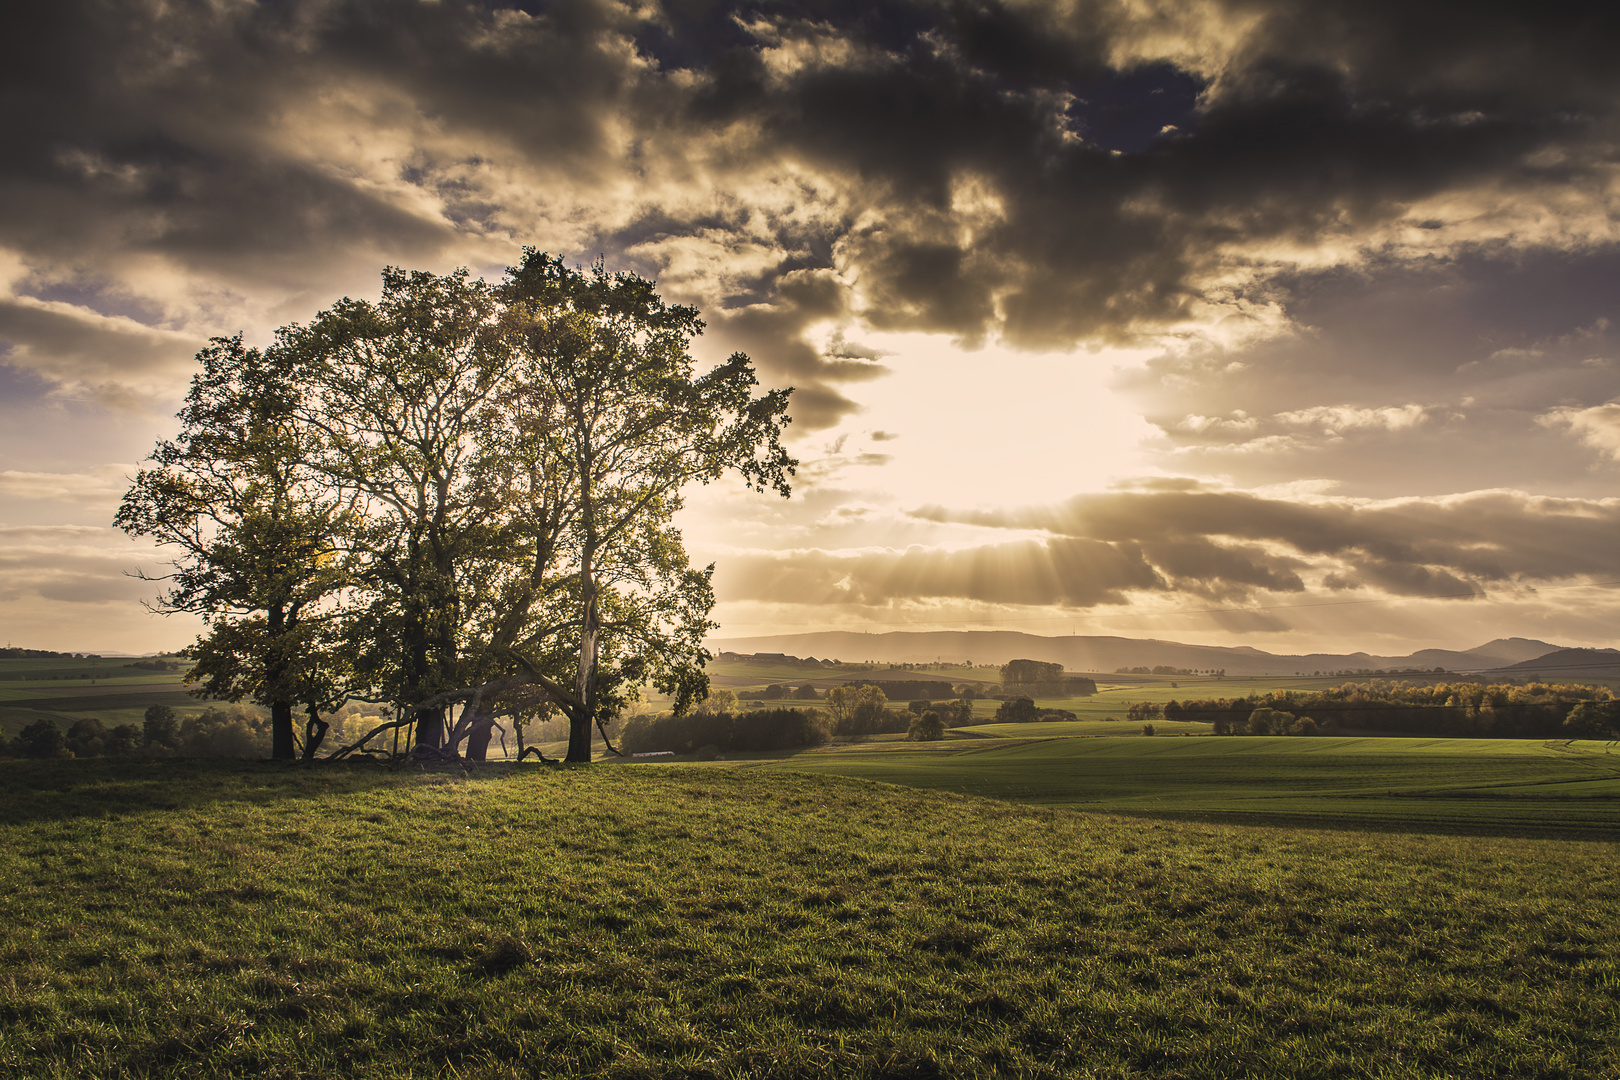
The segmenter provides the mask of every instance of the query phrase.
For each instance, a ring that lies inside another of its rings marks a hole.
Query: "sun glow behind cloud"
[[[890,374],[862,387],[861,410],[828,433],[816,433],[801,452],[808,458],[815,446],[836,446],[841,475],[862,468],[859,455],[870,455],[871,483],[901,500],[990,506],[1043,500],[1083,491],[1101,490],[1122,479],[1154,472],[1142,446],[1158,432],[1111,386],[1120,367],[1139,365],[1151,353],[1108,348],[1094,352],[1024,352],[993,344],[967,351],[938,335],[863,333],[860,342],[879,354]]]
[[[665,298],[703,310],[702,362],[750,352],[766,385],[796,385],[794,445],[804,463],[792,502],[741,495],[721,484],[694,494],[685,521],[697,560],[717,559],[726,626],[974,625],[1263,640],[1296,632],[1346,647],[1405,633],[1425,644],[1498,632],[1612,644],[1602,592],[1580,593],[1566,569],[1597,566],[1538,495],[1575,499],[1597,514],[1620,474],[1620,188],[1615,167],[1620,96],[1612,15],[1558,7],[1478,12],[1437,35],[1427,7],[1325,0],[1264,3],[1026,0],[965,5],[692,5],[586,0],[567,5],[288,3],[83,5],[34,5],[10,74],[35,106],[15,113],[0,176],[0,516],[0,525],[105,524],[114,463],[135,461],[164,435],[200,342],[242,329],[254,344],[344,295],[373,296],[382,264],[498,277],[524,244],[656,278]],[[1298,534],[1237,538],[1184,518],[1108,540],[968,519],[1114,492],[1154,495],[1132,506],[1170,508],[1175,491],[1257,496],[1256,512],[1316,504],[1346,528],[1412,497],[1440,516],[1391,530],[1381,553],[1302,554]],[[7,607],[41,646],[108,648],[111,617],[76,584],[56,611]],[[1435,527],[1497,531],[1511,586],[1451,551],[1413,560]],[[0,590],[42,577],[46,547],[0,538],[20,552]],[[1419,600],[1422,582],[1481,581],[1489,600]],[[119,640],[168,632],[131,607]],[[1121,548],[1112,579],[1096,543],[1141,545],[1142,559]],[[1470,519],[1503,490],[1512,513]],[[1168,584],[1130,586],[1147,565]],[[108,569],[109,597],[129,583]]]

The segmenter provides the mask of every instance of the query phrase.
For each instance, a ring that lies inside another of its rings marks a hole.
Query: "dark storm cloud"
[[[592,0],[517,5],[336,0],[234,5],[79,0],[11,13],[0,56],[7,151],[0,166],[0,244],[24,266],[13,290],[31,296],[91,267],[155,294],[153,324],[199,336],[238,328],[208,320],[303,317],[383,264],[502,266],[523,242],[657,273],[675,298],[702,305],[717,340],[754,351],[772,378],[797,383],[800,423],[824,426],[854,407],[839,385],[880,371],[807,340],[810,327],[843,320],[1048,348],[1131,338],[1264,291],[1283,270],[1270,247],[1370,243],[1419,202],[1470,192],[1534,207],[1550,191],[1592,190],[1614,154],[1617,71],[1607,53],[1616,17],[1569,5],[1455,7],[1438,3],[903,2],[631,4]],[[1439,221],[1434,243],[1449,250],[1484,229]],[[22,356],[49,353],[13,327]],[[1554,241],[1507,235],[1513,249]]]
[[[352,105],[361,124],[345,134],[360,143],[420,111],[445,126],[511,137],[564,168],[604,156],[600,141],[603,114],[625,91],[623,57],[602,55],[613,39],[594,5],[575,5],[540,28],[461,5],[369,3],[243,4],[40,4],[13,18],[27,25],[6,36],[2,55],[8,143],[0,190],[8,210],[0,224],[0,239],[26,253],[88,259],[134,252],[163,254],[200,270],[281,278],[292,271],[291,258],[332,260],[361,247],[367,256],[428,257],[447,244],[454,226],[408,213],[324,163],[292,155],[300,132],[276,130],[304,94],[330,89],[334,107]],[[402,172],[431,185],[435,162],[408,146]]]
[[[1277,483],[1305,476],[1332,476],[1343,494],[1385,494],[1390,476],[1400,476],[1407,494],[1435,494],[1486,487],[1546,488],[1551,481],[1562,494],[1602,494],[1612,490],[1612,474],[1588,467],[1603,460],[1602,409],[1620,393],[1620,247],[1610,243],[1560,250],[1513,251],[1502,245],[1478,245],[1443,259],[1370,258],[1363,265],[1278,274],[1266,288],[1297,325],[1267,340],[1225,348],[1211,345],[1165,354],[1119,382],[1164,434],[1174,470],[1240,471],[1245,484]]]
[[[1009,511],[955,511],[931,506],[915,512],[920,518],[1000,528],[1037,529],[1054,535],[1149,548],[1188,544],[1190,552],[1227,553],[1233,547],[1253,553],[1251,566],[1272,571],[1284,589],[1303,587],[1293,572],[1311,566],[1328,571],[1323,583],[1334,589],[1371,587],[1397,595],[1475,594],[1489,586],[1575,579],[1620,577],[1620,551],[1612,541],[1620,524],[1620,500],[1557,499],[1503,491],[1487,491],[1441,499],[1372,503],[1284,500],[1243,493],[1211,491],[1155,491],[1082,495],[1058,506]],[[1201,562],[1213,579],[1275,590],[1277,584],[1232,573],[1206,554]]]
[[[720,577],[730,598],[804,604],[856,604],[868,607],[955,600],[989,604],[1082,608],[1128,602],[1130,595],[1178,595],[1210,602],[1248,603],[1265,594],[1304,594],[1308,578],[1331,593],[1359,590],[1364,596],[1468,599],[1532,589],[1539,583],[1578,580],[1611,583],[1620,578],[1620,554],[1612,541],[1620,524],[1620,500],[1547,499],[1514,492],[1484,492],[1437,501],[1408,500],[1388,503],[1295,502],[1232,492],[1159,490],[1080,496],[1060,505],[1015,511],[955,511],[935,506],[914,511],[920,520],[1039,532],[1045,536],[957,549],[927,548],[842,552],[815,550],[732,556]]]
[[[16,343],[5,362],[50,372],[56,384],[116,399],[134,387],[150,387],[167,370],[193,355],[203,342],[188,335],[150,328],[126,317],[101,317],[64,304],[0,298],[0,340]]]
[[[839,553],[815,551],[767,555],[733,555],[720,570],[722,586],[733,599],[759,599],[791,603],[880,606],[900,601],[946,598],[996,604],[1085,606],[1124,602],[1126,591],[1163,590],[1164,584],[1134,547],[1059,537],[1047,543],[1023,542],[987,545],[960,551],[916,548],[900,552]]]
[[[1049,8],[954,7],[908,41],[860,39],[860,22],[830,30],[825,23],[778,17],[775,30],[811,49],[832,33],[866,48],[774,78],[760,55],[735,48],[710,85],[726,119],[762,116],[773,152],[807,159],[856,183],[882,212],[844,237],[842,252],[868,275],[873,320],[880,325],[948,331],[972,340],[994,329],[1025,345],[1065,345],[1086,338],[1128,335],[1185,314],[1228,245],[1309,244],[1390,223],[1415,201],[1490,181],[1531,199],[1544,186],[1594,177],[1613,149],[1616,74],[1589,37],[1604,26],[1552,13],[1533,22],[1487,11],[1460,35],[1449,33],[1454,8],[1431,5],[1245,5],[1260,22],[1225,54],[1181,58],[1212,74],[1199,107],[1140,152],[1123,154],[1086,136],[1085,101],[1111,74],[1098,59],[1142,31],[1112,6],[1098,3],[1056,17]],[[953,199],[966,177],[999,205],[983,226],[963,235],[963,208]],[[986,49],[980,41],[1043,41],[1044,48]],[[1159,64],[1162,81],[1173,86],[1178,72]]]

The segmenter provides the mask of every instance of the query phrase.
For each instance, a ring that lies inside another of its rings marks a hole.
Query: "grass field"
[[[729,767],[652,766],[387,772],[366,766],[305,769],[233,762],[0,762],[0,1074],[34,1077],[363,1076],[1331,1078],[1601,1078],[1620,1074],[1620,868],[1613,843],[1264,828],[1080,813],[822,775]],[[1066,745],[1175,747],[1261,740],[1052,740]]]
[[[1024,723],[984,723],[950,729],[953,734],[957,733],[980,737],[1017,738],[1120,736],[1140,734],[1144,725],[1117,719],[1113,721],[1093,720],[1063,721],[1044,721]],[[1212,733],[1213,725],[1205,722],[1154,720],[1152,725],[1158,735],[1204,735]]]
[[[969,733],[1017,735],[1013,738],[954,739],[932,744],[892,743],[833,747],[751,767],[831,774],[1030,803],[1165,817],[1236,821],[1287,821],[1323,825],[1620,838],[1620,754],[1612,744],[1470,739],[1248,737],[1232,738],[1054,737],[1125,726],[1082,722],[1071,724],[986,725],[962,730]]]

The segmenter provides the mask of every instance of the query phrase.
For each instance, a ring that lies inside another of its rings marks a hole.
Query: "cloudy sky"
[[[10,645],[139,652],[185,645],[196,627],[142,611],[150,587],[126,575],[162,558],[109,526],[126,478],[171,425],[202,341],[241,330],[256,344],[345,295],[375,297],[383,265],[499,276],[525,245],[657,278],[665,295],[704,310],[703,361],[745,349],[771,385],[794,385],[794,448],[804,464],[791,502],[720,487],[695,492],[684,521],[694,557],[716,563],[723,637],[832,628],[995,629],[1144,636],[1282,650],[1465,647],[1510,634],[1610,647],[1620,624],[1620,23],[1614,5],[1370,0],[838,0],[819,3],[571,0],[522,4],[388,0],[73,0],[7,7],[0,32],[0,613]]]

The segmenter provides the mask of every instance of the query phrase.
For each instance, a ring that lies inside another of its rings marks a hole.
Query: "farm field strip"
[[[951,732],[998,738],[1123,736],[1137,733],[1141,726],[1123,721],[1077,720],[1073,721],[1039,721],[1024,723],[987,723],[951,728]],[[1160,736],[1191,735],[1207,735],[1213,733],[1212,723],[1196,721],[1173,721],[1153,720],[1153,726]]]
[[[901,743],[800,753],[790,758],[747,766],[839,775],[1035,804],[1128,812],[1244,818],[1278,816],[1324,822],[1373,820],[1435,827],[1620,836],[1620,755],[1601,742],[1550,745],[1519,740],[1257,737],[1204,738],[1081,737],[950,741],[924,751]]]

